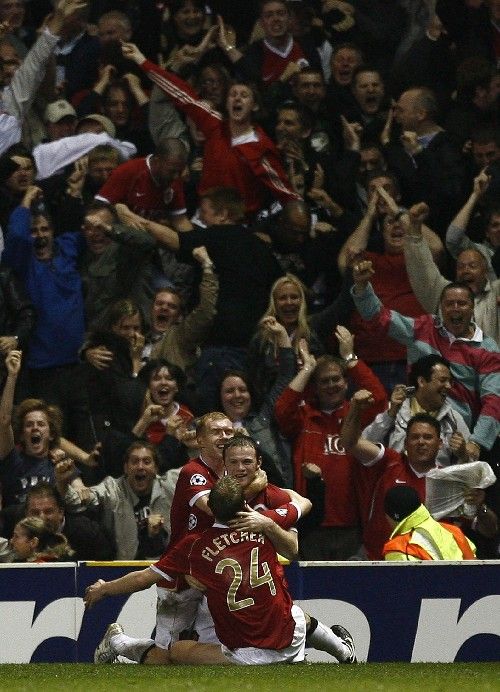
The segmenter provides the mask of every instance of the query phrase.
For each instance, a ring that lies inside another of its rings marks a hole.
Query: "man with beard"
[[[74,233],[63,233],[55,238],[52,222],[46,211],[35,206],[41,204],[41,189],[31,184],[26,191],[21,203],[11,214],[3,259],[14,271],[25,286],[37,313],[37,323],[29,344],[26,377],[22,388],[31,396],[43,398],[64,408],[69,392],[72,368],[78,363],[80,349],[84,336],[84,313],[82,283],[77,267],[78,252],[80,243],[78,235]]]
[[[170,527],[169,516],[176,481],[179,473],[178,469],[169,470],[163,475],[158,475],[158,463],[154,445],[139,441],[133,443],[125,453],[123,469],[123,475],[118,478],[108,476],[100,483],[89,488],[90,494],[89,506],[101,508],[101,520],[108,535],[114,537],[116,548],[116,560],[127,560],[153,558],[162,555],[170,539]],[[83,507],[79,494],[68,484],[74,472],[73,460],[66,459],[56,465],[56,477],[58,490],[65,500],[66,508],[71,511],[80,511]]]

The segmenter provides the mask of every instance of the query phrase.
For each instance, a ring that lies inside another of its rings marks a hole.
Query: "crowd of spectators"
[[[500,126],[500,0],[268,0],[238,3],[221,0],[0,0],[0,537],[0,560],[137,559],[160,557],[170,540],[170,507],[181,465],[200,454],[196,431],[198,417],[219,410],[234,430],[244,429],[257,441],[269,483],[300,492],[312,501],[313,511],[298,524],[303,559],[378,559],[390,532],[377,491],[406,482],[425,500],[425,474],[431,467],[485,461],[500,474]],[[499,482],[483,491],[471,486],[464,496],[475,511],[449,517],[478,545],[478,557],[499,559]]]

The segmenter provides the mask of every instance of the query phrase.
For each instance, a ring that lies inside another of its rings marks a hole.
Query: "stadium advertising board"
[[[500,562],[448,564],[439,563],[403,564],[351,563],[328,566],[311,563],[287,566],[287,575],[292,595],[306,611],[328,624],[342,624],[351,631],[356,643],[359,661],[491,661],[500,659]],[[131,566],[111,566],[61,565],[0,566],[0,662],[90,661],[108,623],[118,620],[130,636],[147,637],[154,631],[156,596],[155,588],[131,596],[106,599],[89,612],[84,611],[82,599],[86,587],[98,578],[113,579],[131,570]],[[307,658],[312,661],[331,661],[327,655],[310,651]]]

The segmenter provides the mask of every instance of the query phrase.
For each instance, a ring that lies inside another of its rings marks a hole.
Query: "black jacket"
[[[18,336],[18,348],[24,350],[26,348],[35,325],[36,316],[34,307],[30,300],[23,286],[9,267],[5,266],[0,266],[0,336]]]

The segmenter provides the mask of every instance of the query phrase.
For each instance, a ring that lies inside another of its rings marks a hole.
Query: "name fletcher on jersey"
[[[264,544],[264,536],[259,533],[244,531],[234,531],[232,532],[223,534],[213,539],[212,543],[216,550],[208,545],[205,546],[201,553],[202,557],[210,562],[213,562],[213,558],[217,556],[227,547],[232,544],[236,544],[249,541]]]

